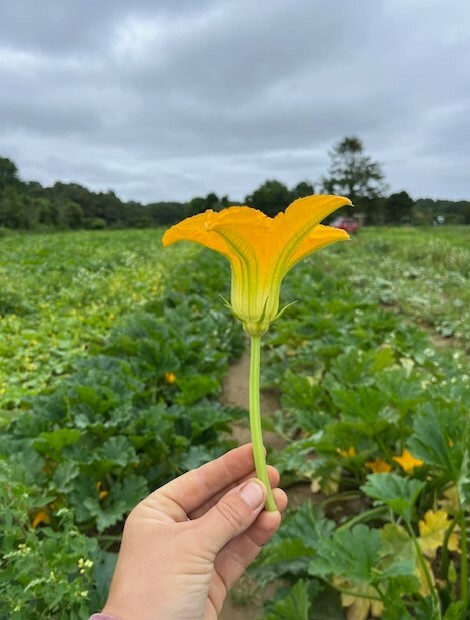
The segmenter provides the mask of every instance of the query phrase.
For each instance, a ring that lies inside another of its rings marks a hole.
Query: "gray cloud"
[[[466,26],[470,17],[470,6],[466,0],[444,4],[438,0],[357,0],[353,4],[338,0],[323,3],[300,0],[206,0],[113,1],[70,3],[23,0],[0,7],[0,154],[15,159],[24,178],[33,178],[47,184],[59,179],[78,182],[96,189],[113,188],[122,198],[139,200],[184,199],[214,190],[239,200],[267,178],[277,178],[291,185],[305,178],[315,181],[328,169],[328,148],[348,133],[362,136],[368,152],[383,165],[392,190],[406,189],[415,196],[469,198],[469,177],[470,37]]]

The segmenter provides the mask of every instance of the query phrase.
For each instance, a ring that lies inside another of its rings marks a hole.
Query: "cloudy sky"
[[[360,135],[370,156],[381,162],[392,191],[406,190],[414,197],[470,199],[470,1],[464,0],[229,0],[16,0],[0,4],[0,155],[15,160],[22,178],[50,185],[57,180],[78,182],[96,190],[114,189],[121,198],[143,201],[186,199],[213,191],[239,200],[270,177],[292,185],[304,179],[315,182],[327,171],[330,146],[347,135]]]

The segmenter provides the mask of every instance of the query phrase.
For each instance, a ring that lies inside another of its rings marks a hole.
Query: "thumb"
[[[266,489],[264,483],[257,479],[251,479],[228,492],[224,497],[203,516],[197,520],[200,539],[205,541],[210,551],[215,555],[231,540],[246,530],[252,524],[263,508],[266,496]]]

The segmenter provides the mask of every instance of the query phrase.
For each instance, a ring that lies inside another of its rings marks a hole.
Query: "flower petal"
[[[291,269],[298,262],[312,253],[335,242],[343,240],[349,240],[350,238],[349,234],[344,230],[322,225],[317,225],[308,236],[304,239],[291,256],[287,265],[287,270]]]
[[[213,219],[217,214],[212,211],[208,211],[186,219],[167,230],[163,236],[162,241],[163,245],[167,247],[177,242],[186,240],[195,242],[208,248],[219,252],[228,257],[230,254],[230,250],[226,243],[219,237],[210,232]]]
[[[351,201],[347,197],[328,195],[315,195],[296,200],[286,209],[285,213],[280,213],[273,219],[273,235],[281,249],[275,270],[275,278],[283,278],[289,269],[304,256],[339,239],[339,237],[332,238],[324,243],[320,242],[317,246],[307,245],[310,249],[304,248],[299,254],[297,251],[321,220],[334,211],[342,206],[351,205]],[[344,234],[341,238],[345,239]]]
[[[351,201],[347,197],[331,195],[322,195],[320,194],[297,199],[288,207],[284,213],[279,213],[274,219],[275,225],[284,229],[287,224],[291,231],[298,231],[312,228],[323,220],[328,215],[343,206],[352,205]]]

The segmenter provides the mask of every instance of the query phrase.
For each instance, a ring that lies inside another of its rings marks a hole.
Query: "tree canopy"
[[[23,230],[129,228],[173,225],[188,216],[210,209],[217,211],[240,202],[231,201],[226,195],[220,197],[212,191],[205,196],[196,196],[187,202],[163,201],[144,204],[134,201],[124,202],[112,191],[94,192],[77,183],[56,182],[52,187],[44,187],[36,181],[24,181],[20,178],[17,166],[11,159],[0,157],[0,233],[2,228]],[[429,224],[438,222],[470,224],[470,202],[423,199],[415,201],[404,191],[385,196],[386,187],[381,166],[364,153],[364,148],[359,138],[351,136],[336,144],[331,153],[331,164],[327,176],[322,179],[321,185],[324,192],[347,195],[364,214],[367,224],[400,224],[404,223]],[[279,180],[269,179],[245,198],[246,204],[262,211],[272,217],[287,207],[292,201],[315,193],[315,185],[308,180],[300,181],[291,188]]]
[[[354,204],[360,198],[374,199],[383,196],[387,190],[381,165],[365,153],[362,141],[356,136],[349,136],[334,145],[330,153],[331,161],[327,176],[322,178],[322,182],[325,192],[349,197]]]

